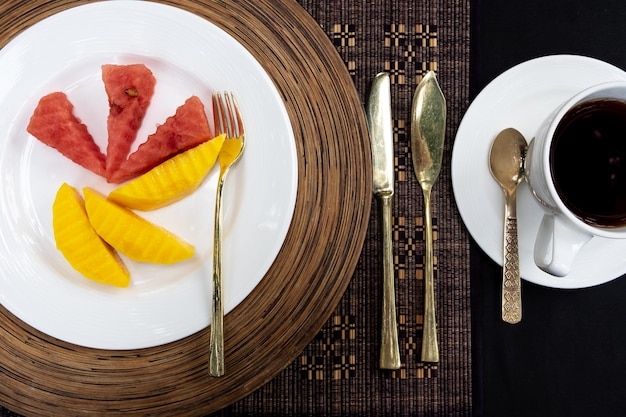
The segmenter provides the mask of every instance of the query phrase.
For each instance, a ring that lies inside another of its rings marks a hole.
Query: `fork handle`
[[[213,266],[212,283],[213,290],[212,297],[212,308],[210,338],[210,348],[209,371],[211,376],[219,377],[224,375],[224,336],[223,321],[224,313],[222,292],[223,294],[222,271],[222,240],[221,233],[222,205],[223,175],[220,175],[217,187],[216,198],[214,224]]]

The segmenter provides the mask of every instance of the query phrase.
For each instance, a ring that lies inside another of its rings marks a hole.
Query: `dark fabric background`
[[[520,325],[511,326],[499,320],[500,269],[474,244],[471,257],[474,318],[476,390],[474,415],[488,417],[625,416],[624,395],[626,391],[626,282],[623,278],[594,288],[565,291],[545,288],[523,282],[524,319]],[[475,96],[485,85],[503,71],[525,60],[548,54],[565,53],[585,55],[601,59],[626,70],[626,2],[614,0],[472,0],[471,97]]]

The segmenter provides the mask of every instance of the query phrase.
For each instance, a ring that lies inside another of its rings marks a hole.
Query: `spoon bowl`
[[[527,147],[527,142],[520,132],[512,128],[507,128],[499,133],[492,144],[489,157],[490,171],[492,175],[506,193],[514,193],[517,187],[524,178],[524,163]]]

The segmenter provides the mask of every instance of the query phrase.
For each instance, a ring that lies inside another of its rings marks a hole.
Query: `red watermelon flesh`
[[[197,96],[192,96],[182,105],[176,111],[175,115],[168,117],[164,124],[158,126],[156,132],[149,136],[146,141],[139,146],[117,170],[107,177],[109,182],[120,183],[133,178],[144,173],[178,153],[182,152],[198,145],[213,137],[203,104]]]
[[[126,159],[151,101],[154,91],[156,80],[151,71],[144,64],[120,65],[102,65],[102,78],[109,103],[109,113],[107,121],[108,139],[106,162],[106,169],[107,177],[112,175]]]
[[[73,113],[74,106],[63,92],[55,92],[41,98],[27,126],[27,131],[43,143],[54,148],[72,161],[101,176],[105,177],[105,156],[101,151],[86,127]]]

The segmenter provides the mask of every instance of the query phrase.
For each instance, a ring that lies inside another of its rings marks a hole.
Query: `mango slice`
[[[57,192],[53,205],[53,230],[57,247],[71,265],[75,269],[88,279],[101,283],[119,287],[127,287],[130,282],[130,274],[116,252],[104,241],[98,235],[89,222],[83,199],[75,188],[64,183]]]
[[[146,220],[132,211],[109,200],[105,196],[88,187],[83,189],[86,210],[92,226],[99,235],[114,248],[131,259],[136,261],[160,264],[171,264],[191,258],[194,254],[194,247],[169,231]]]
[[[225,135],[220,135],[197,146],[179,154],[169,159],[142,175],[115,189],[108,195],[108,199],[128,208],[143,211],[158,209],[180,200],[194,192],[200,185],[206,177],[215,163],[225,140]]]

